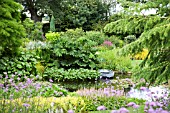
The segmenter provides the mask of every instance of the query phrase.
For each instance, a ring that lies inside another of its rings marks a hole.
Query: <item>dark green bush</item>
[[[104,36],[104,33],[97,31],[90,31],[86,32],[85,38],[86,36],[86,38],[91,40],[97,42],[98,45],[100,45],[108,38],[105,34]]]
[[[71,39],[76,39],[85,35],[85,32],[81,29],[83,28],[77,28],[75,29],[67,29],[67,31],[65,32],[59,32],[61,37],[69,37]]]
[[[20,56],[12,57],[14,58],[6,57],[2,57],[2,59],[0,59],[0,73],[3,74],[1,73],[6,72],[10,75],[16,72],[21,75],[25,75],[30,76],[31,74],[35,75],[36,74],[36,70],[35,66],[37,62],[37,59],[39,59],[39,57],[35,55],[35,53],[27,51],[28,52],[21,52]]]
[[[99,72],[95,70],[83,69],[82,68],[78,69],[70,69],[66,70],[62,68],[58,69],[55,67],[50,67],[52,68],[47,68],[44,73],[43,77],[46,79],[52,78],[55,81],[70,81],[85,80],[89,80],[96,79],[100,76]]]
[[[97,49],[93,47],[97,44],[93,41],[85,38],[86,37],[82,37],[75,39],[73,39],[69,37],[60,37],[59,39],[53,42],[53,51],[54,57],[52,57],[56,60],[58,60],[58,62],[61,68],[69,69],[70,68],[74,68],[76,69],[81,68],[92,69],[96,68],[98,62],[97,55],[95,54],[97,51]]]
[[[42,27],[42,23],[40,22],[33,23],[35,22],[28,18],[23,21],[23,25],[26,30],[26,34],[27,32],[26,37],[27,38],[28,38],[32,40],[43,40],[46,38],[43,36]]]

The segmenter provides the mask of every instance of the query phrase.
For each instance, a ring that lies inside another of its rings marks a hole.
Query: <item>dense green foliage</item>
[[[59,37],[60,39],[60,34],[56,32],[49,32],[51,33],[47,33],[45,34],[47,42],[48,41],[54,41],[58,39]]]
[[[52,78],[55,82],[62,81],[73,81],[84,80],[82,81],[87,80],[93,80],[97,79],[100,75],[98,71],[94,70],[84,69],[83,68],[77,69],[70,69],[66,70],[62,68],[59,68],[59,69],[55,67],[51,67],[53,68],[47,68],[44,73],[43,77],[48,80],[50,78]]]
[[[21,41],[21,37],[22,39],[25,35],[25,30],[23,26],[21,25],[20,18],[20,10],[22,9],[21,5],[17,3],[12,0],[1,0],[0,3],[1,10],[0,15],[0,43],[1,41],[0,48],[0,57],[3,53],[3,56],[7,56],[16,55],[16,53],[18,50],[22,42]]]
[[[103,20],[107,20],[107,13],[109,9],[109,5],[104,2],[103,3],[99,0],[73,0],[75,1],[69,0],[63,0],[62,2],[62,6],[63,8],[61,9],[62,15],[58,16],[57,12],[54,16],[58,19],[58,21],[60,29],[70,28],[74,28],[81,27],[85,30],[91,30],[93,24],[98,23],[98,21]]]
[[[27,38],[30,40],[35,40],[33,41],[41,40],[42,41],[44,39],[42,29],[42,23],[40,22],[33,23],[35,22],[31,20],[32,19],[27,18],[22,22],[24,23],[22,23],[25,29],[26,29],[26,34],[27,32],[26,37]]]
[[[2,74],[4,72],[8,73],[10,75],[16,72],[21,75],[23,76],[24,75],[30,76],[31,74],[35,75],[36,74],[36,70],[35,66],[37,62],[37,59],[39,59],[38,55],[37,57],[35,53],[27,52],[22,52],[21,55],[20,55],[17,57],[12,58],[6,57],[2,57],[2,59],[0,59],[0,73]]]
[[[98,56],[99,56],[100,61],[99,66],[99,68],[105,69],[118,70],[116,71],[126,72],[130,70],[131,69],[132,69],[131,61],[129,57],[120,56],[117,54],[117,50],[106,50],[108,51],[99,52]]]
[[[53,59],[58,61],[60,67],[67,69],[72,68],[86,68],[91,69],[96,68],[96,64],[98,63],[97,54],[96,56],[97,49],[93,46],[96,46],[97,43],[87,38],[86,38],[85,34],[84,37],[80,32],[74,33],[77,32],[73,30],[73,32],[69,31],[64,33],[65,34],[61,33],[60,38],[58,38],[54,41],[52,43],[52,48],[51,48],[53,52]]]
[[[138,39],[136,41],[129,44],[121,49],[121,53],[125,53],[127,55],[131,54],[135,54],[143,50],[143,48],[147,48],[149,52],[147,56],[141,66],[144,66],[147,62],[147,65],[136,75],[142,75],[137,77],[142,77],[149,81],[147,82],[154,83],[157,78],[159,83],[169,79],[170,75],[169,76],[170,66],[169,52],[170,50],[170,42],[169,38],[170,34],[170,26],[169,21],[170,23],[169,12],[169,4],[168,0],[163,1],[161,0],[157,0],[157,2],[155,2],[149,1],[140,5],[139,4],[139,3],[130,2],[126,2],[122,3],[127,5],[124,6],[129,6],[124,9],[124,12],[130,11],[129,12],[128,14],[124,14],[126,18],[123,18],[113,22],[109,23],[105,28],[105,32],[108,34],[112,34],[121,35],[125,37],[129,35],[133,35],[137,36]],[[143,8],[148,9],[153,7],[155,8],[158,7],[158,9],[157,14],[161,14],[159,15],[150,15],[146,16],[136,15],[127,15],[130,14],[134,14],[134,10],[135,11],[139,13]],[[132,4],[136,4],[136,7],[141,10],[139,10],[135,9],[132,11],[129,10],[132,5]],[[140,74],[142,70],[143,74]],[[162,6],[160,4],[161,2]],[[164,10],[161,9],[163,8]]]

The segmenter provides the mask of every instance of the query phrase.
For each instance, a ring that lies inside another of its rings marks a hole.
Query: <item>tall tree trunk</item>
[[[35,21],[34,22],[42,21],[43,14],[39,16],[37,13],[38,11],[35,7],[34,3],[33,2],[35,1],[30,0],[26,0],[26,1],[28,5],[28,10],[30,11],[31,15],[31,19]]]
[[[36,22],[40,21],[41,22],[42,20],[42,16],[38,16],[36,11],[34,10],[29,10],[31,14],[31,20],[35,20],[33,21]]]

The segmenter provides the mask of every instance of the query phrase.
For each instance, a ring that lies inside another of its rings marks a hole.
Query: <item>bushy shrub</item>
[[[122,41],[121,38],[121,37],[114,35],[111,36],[107,38],[109,39],[105,39],[112,42],[115,47],[123,47],[124,43],[123,39]]]
[[[76,39],[73,39],[69,37],[62,37],[57,40],[53,42],[53,52],[55,60],[58,60],[58,62],[61,68],[67,68],[65,69],[74,68],[85,68],[92,69],[96,68],[96,64],[98,63],[97,55],[95,54],[97,51],[97,49],[93,47],[97,44],[95,42],[85,38],[86,37],[80,37]]]
[[[40,22],[33,23],[35,22],[28,18],[24,20],[23,25],[26,30],[26,34],[27,32],[26,37],[27,38],[28,38],[32,40],[44,40],[45,39],[43,35],[42,28],[42,23]]]
[[[0,24],[0,56],[13,56],[17,55],[18,51],[19,48],[22,43],[22,41],[21,39],[25,37],[25,30],[21,23],[20,18],[20,13],[22,9],[22,6],[14,1],[15,0],[1,0],[0,5],[1,9],[0,16],[1,19]]]
[[[15,57],[11,58],[7,57],[2,57],[2,59],[0,59],[0,73],[2,74],[3,72],[7,72],[8,74],[12,74],[16,72],[19,74],[24,75],[30,76],[31,74],[35,75],[36,74],[36,70],[35,66],[37,62],[37,61],[39,58],[34,52],[24,51],[26,52],[21,52],[20,56]]]
[[[77,28],[75,29],[67,29],[67,31],[66,32],[62,32],[58,33],[62,36],[60,37],[69,37],[71,39],[76,39],[85,35],[85,32],[81,29],[83,28]]]
[[[121,71],[125,72],[132,68],[131,61],[129,57],[120,56],[117,54],[117,50],[106,50],[108,51],[99,52],[98,56],[100,60],[99,67],[104,69],[108,69]]]
[[[105,35],[104,34],[104,33],[97,31],[87,31],[85,36],[86,38],[94,41],[97,42],[98,45],[104,44],[102,43],[106,40],[105,39],[109,38]]]
[[[99,72],[95,70],[83,69],[84,68],[76,69],[70,69],[66,70],[62,68],[59,69],[55,67],[50,67],[52,68],[47,68],[44,73],[43,78],[44,76],[46,80],[47,79],[51,78],[55,81],[72,81],[83,80],[87,80],[96,79],[100,76]]]
[[[56,32],[49,32],[51,33],[47,33],[45,34],[47,42],[48,41],[53,41],[57,40],[60,36],[60,34]]]

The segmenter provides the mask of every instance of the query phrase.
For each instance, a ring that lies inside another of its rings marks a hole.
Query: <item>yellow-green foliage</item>
[[[5,112],[8,112],[11,107],[16,109],[18,108],[22,109],[24,108],[24,104],[29,104],[29,107],[27,109],[27,113],[30,113],[31,111],[32,110],[36,112],[41,111],[41,112],[43,111],[52,110],[56,111],[56,109],[63,109],[64,113],[66,113],[69,109],[70,111],[70,109],[75,111],[75,113],[80,113],[85,112],[85,105],[84,100],[80,97],[73,97],[67,96],[69,97],[62,97],[58,98],[52,97],[47,98],[41,97],[28,98],[22,99],[21,98],[13,100],[0,100],[0,105],[4,105]]]
[[[134,58],[138,60],[144,60],[146,57],[148,53],[148,50],[147,49],[143,49],[143,51],[138,53],[139,54],[134,55]]]
[[[127,56],[128,57],[121,56],[117,54],[117,50],[115,49],[113,50],[109,50],[101,52],[98,53],[98,56],[100,60],[99,67],[101,68],[114,70],[123,71],[125,72],[132,68],[131,61],[129,57]]]
[[[51,33],[47,33],[45,34],[47,41],[53,41],[57,40],[60,36],[60,34],[56,32],[49,32]]]
[[[40,63],[42,62],[38,62],[36,65],[36,68],[39,74],[40,72],[41,76],[44,72],[45,67]]]

